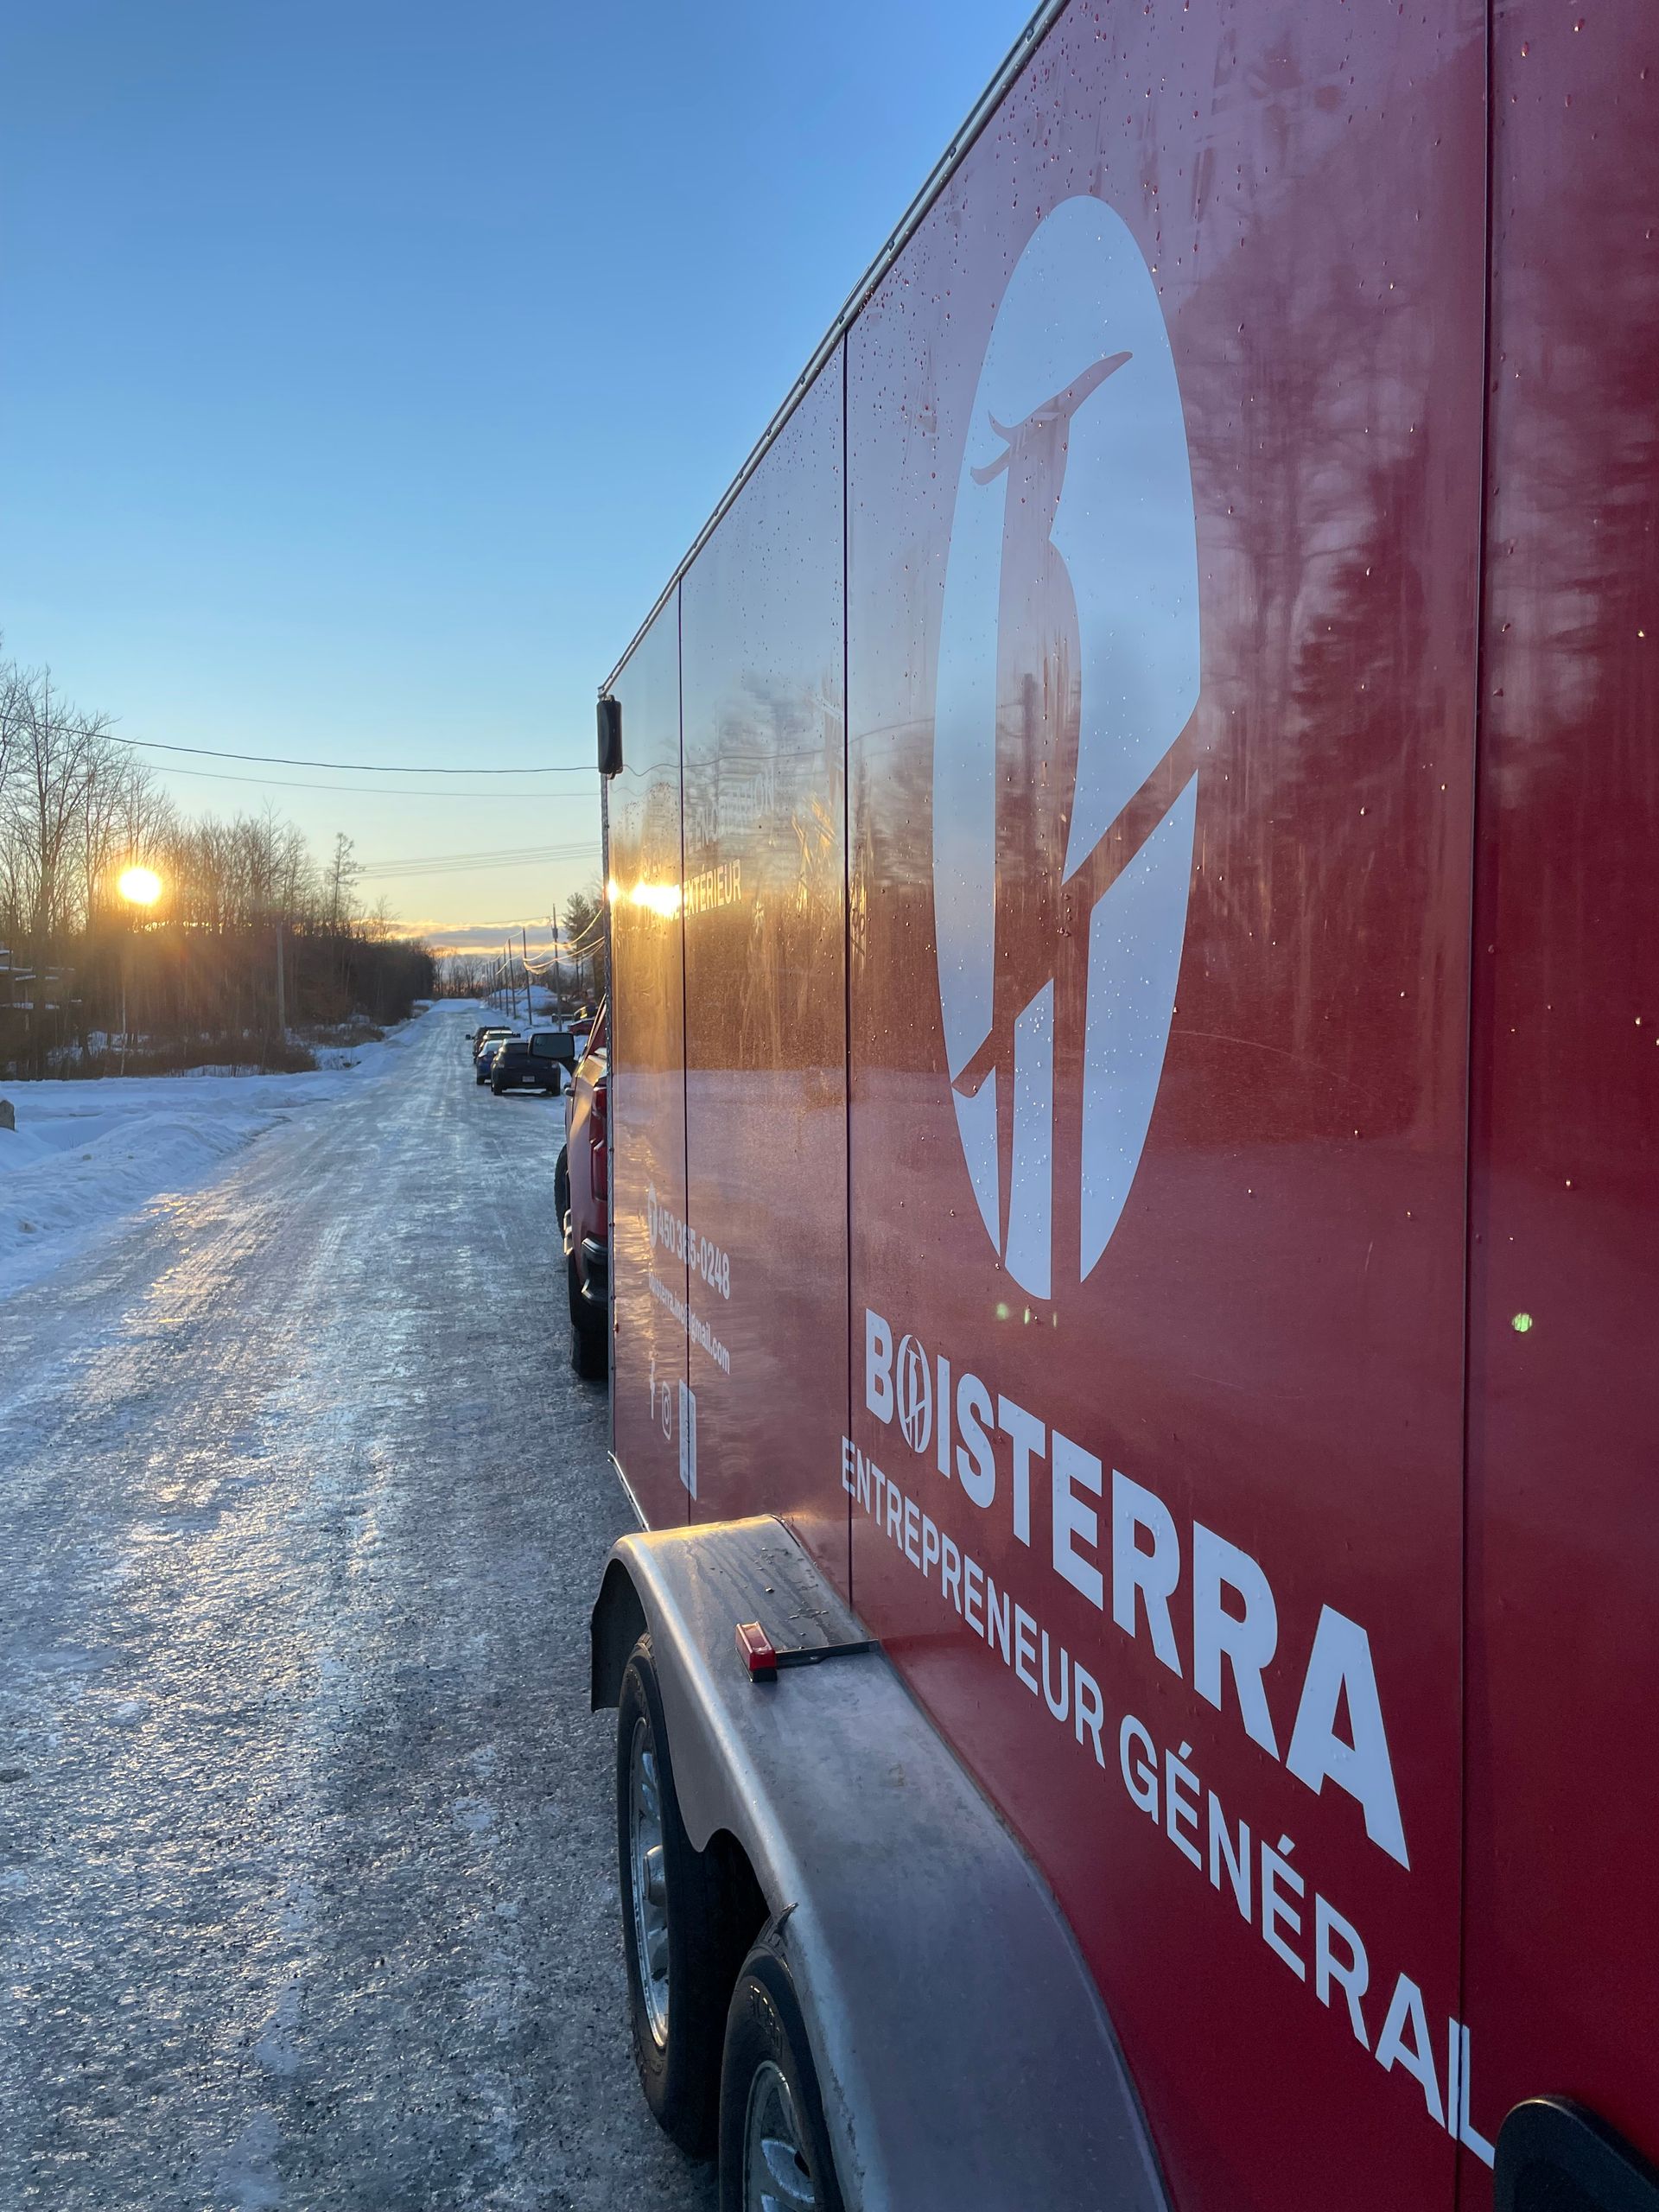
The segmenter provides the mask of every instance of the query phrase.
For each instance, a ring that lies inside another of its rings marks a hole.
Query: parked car
[[[575,1065],[565,1096],[565,1141],[555,1169],[556,1207],[563,1230],[572,1341],[572,1364],[585,1379],[601,1379],[608,1370],[610,1264],[608,1231],[608,1051],[606,1010],[601,1007],[588,1036],[586,1051]]]
[[[511,1036],[499,1040],[492,1054],[490,1074],[491,1090],[497,1096],[512,1088],[534,1088],[557,1096],[576,1057],[574,1041],[566,1031],[535,1032],[528,1037]]]
[[[486,1043],[518,1033],[512,1028],[505,1025],[485,1026],[469,1033],[472,1054],[475,1064]]]
[[[486,1036],[480,1044],[474,1058],[475,1081],[480,1085],[489,1081],[494,1058],[505,1045],[515,1038],[517,1032],[499,1032]]]

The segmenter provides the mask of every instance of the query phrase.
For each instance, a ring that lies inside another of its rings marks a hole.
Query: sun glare
[[[118,887],[123,898],[136,905],[146,906],[154,905],[159,897],[162,887],[160,876],[149,868],[135,866],[128,868],[120,876]]]

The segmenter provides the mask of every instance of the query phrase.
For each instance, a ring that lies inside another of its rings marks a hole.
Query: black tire
[[[604,1380],[608,1372],[608,1310],[592,1307],[582,1294],[575,1255],[567,1256],[567,1279],[571,1330],[571,1363],[577,1375],[583,1380]]]
[[[736,1979],[728,2012],[721,2076],[719,2133],[719,2212],[742,2212],[755,2198],[749,2191],[747,2164],[751,2154],[750,2098],[763,2101],[756,2121],[764,2122],[766,2098],[777,2096],[777,2076],[783,2083],[782,2111],[772,2102],[781,2122],[772,2133],[775,2158],[779,2141],[792,2139],[797,2155],[791,2172],[771,2167],[772,2196],[779,2203],[821,2212],[844,2212],[825,2120],[822,2094],[799,2005],[776,1925],[766,1929],[746,1958]]]
[[[607,1336],[602,1332],[573,1325],[571,1353],[573,1368],[579,1378],[585,1381],[605,1381],[609,1372]]]
[[[657,2121],[681,2148],[696,2158],[712,2156],[717,2138],[722,2028],[730,1985],[728,1919],[719,1869],[712,1856],[692,1848],[681,1820],[650,1637],[637,1643],[624,1675],[618,1709],[616,1795],[619,1875],[634,2059],[646,2100]],[[642,1731],[641,1751],[653,1762],[660,1827],[662,1899],[666,1925],[664,2012],[660,2033],[654,2023],[642,1975],[632,1872],[633,1760],[636,1733]]]
[[[555,1167],[555,1197],[556,1214],[560,1234],[562,1238],[567,1216],[570,1209],[568,1147],[561,1147]]]
[[[493,1095],[499,1097],[503,1095],[506,1085],[502,1082],[492,1077],[490,1084]]]
[[[476,1071],[475,1076],[475,1083],[481,1087],[488,1079],[486,1073],[482,1071]]]

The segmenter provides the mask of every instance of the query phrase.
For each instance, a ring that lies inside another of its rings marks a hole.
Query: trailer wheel
[[[751,1950],[738,1976],[728,2009],[721,2087],[719,2212],[844,2212],[824,2119],[822,2096],[791,1974],[772,1931],[768,1930]]]
[[[634,1645],[620,1687],[617,1743],[617,1816],[621,1902],[633,2051],[644,2092],[656,2120],[681,2148],[696,2157],[711,2156],[716,2140],[722,2022],[730,1981],[721,1959],[729,1960],[720,1872],[712,1857],[691,1847],[680,1816],[650,1637]]]

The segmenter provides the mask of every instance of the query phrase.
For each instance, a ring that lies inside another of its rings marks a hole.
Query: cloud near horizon
[[[420,941],[439,954],[498,952],[506,942],[516,955],[520,950],[520,929],[527,930],[531,962],[545,959],[553,950],[545,918],[537,923],[499,922],[444,925],[425,920],[413,920],[397,925],[398,933]],[[561,938],[561,952],[568,940]]]

